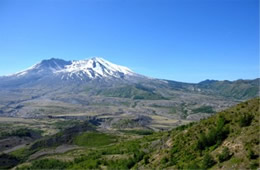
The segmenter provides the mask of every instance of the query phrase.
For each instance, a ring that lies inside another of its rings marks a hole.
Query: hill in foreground
[[[231,108],[221,112],[207,119],[201,121],[197,123],[179,127],[168,134],[169,136],[164,143],[164,148],[156,151],[151,154],[149,159],[151,163],[142,167],[158,167],[165,168],[169,167],[179,169],[206,169],[210,168],[215,169],[254,169],[259,168],[259,139],[260,135],[259,122],[259,99],[253,99],[237,105]]]

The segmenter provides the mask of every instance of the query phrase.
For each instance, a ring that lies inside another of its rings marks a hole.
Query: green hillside
[[[260,137],[259,116],[259,106],[260,98],[247,101],[222,112],[216,114],[207,119],[202,120],[198,122],[179,127],[170,131],[145,134],[139,133],[129,133],[122,131],[103,133],[94,131],[86,133],[77,132],[67,140],[80,146],[75,150],[63,153],[53,153],[50,155],[45,155],[39,158],[28,160],[28,153],[29,149],[24,148],[7,155],[15,162],[19,161],[20,165],[16,169],[255,169],[259,168],[259,154],[260,149],[259,141]],[[45,153],[47,148],[43,148]]]
[[[239,99],[243,100],[248,99],[255,97],[257,97],[259,94],[259,85],[260,79],[258,78],[258,79],[251,80],[247,80],[227,81],[220,81],[208,80],[201,82],[198,84],[196,86],[201,89],[205,92],[209,94],[219,95],[225,97],[230,98]]]
[[[205,120],[202,120],[198,123],[192,125],[182,126],[170,132],[165,147],[166,149],[158,150],[151,154],[151,164],[146,165],[145,167],[155,167],[159,166],[162,168],[170,167],[180,169],[205,169],[209,168],[216,169],[247,169],[249,168],[254,169],[259,167],[259,139],[260,135],[259,118],[259,99],[254,99],[240,104],[225,111],[219,113]]]
[[[98,91],[97,94],[100,95],[108,97],[113,97],[128,98],[145,100],[158,100],[167,99],[160,94],[155,92],[155,89],[146,87],[140,84],[135,84],[137,85],[127,85],[120,87],[103,89]]]

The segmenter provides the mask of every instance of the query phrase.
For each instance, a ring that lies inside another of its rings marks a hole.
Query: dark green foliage
[[[259,169],[259,162],[257,161],[255,161],[250,164],[250,169],[254,170]]]
[[[250,148],[248,151],[248,158],[251,159],[257,159],[258,158],[258,154],[257,154]]]
[[[147,164],[149,163],[149,158],[151,158],[147,155],[145,155],[144,158],[144,163]]]
[[[25,137],[31,137],[31,134],[29,129],[19,129],[15,131],[10,135],[14,136]]]
[[[224,148],[221,154],[218,155],[218,159],[220,163],[230,159],[232,156],[232,155],[227,147],[224,147]]]
[[[90,157],[85,157],[77,159],[76,159],[72,165],[72,169],[96,169],[98,168],[100,164],[100,159],[99,161],[98,157],[92,156]]]
[[[211,129],[208,134],[208,146],[213,146],[211,145],[218,144],[218,145],[228,136],[229,132],[229,128],[228,127],[224,127],[226,122],[227,121],[223,118],[225,117],[219,117],[218,122],[217,120],[217,125],[216,129],[214,128]]]
[[[197,142],[197,147],[199,150],[203,150],[207,145],[208,147],[208,140],[205,134],[202,132],[199,137],[198,141]]]
[[[206,169],[211,167],[216,163],[212,156],[211,155],[207,153],[208,154],[205,154],[204,158],[203,156],[202,167]]]
[[[201,169],[199,165],[194,161],[191,162],[187,165],[183,168],[185,169],[192,170],[196,170]]]
[[[165,157],[161,160],[161,164],[167,164],[169,161],[170,160],[166,157]]]
[[[207,135],[206,135],[202,132],[200,136],[199,137],[197,144],[197,148],[200,150],[204,150],[207,146],[208,147],[215,145],[215,144],[220,145],[224,139],[228,136],[229,132],[229,128],[227,127],[225,127],[226,120],[222,117],[219,117],[218,119],[216,128],[214,127],[212,127],[209,131]]]
[[[215,113],[215,112],[212,107],[213,106],[202,106],[198,108],[192,110],[193,113]]]
[[[42,131],[38,130],[31,129],[25,128],[18,128],[20,129],[13,130],[9,132],[4,132],[0,134],[1,139],[2,138],[12,136],[24,137],[39,138],[41,135]]]
[[[239,119],[239,123],[240,127],[245,127],[250,125],[254,117],[253,115],[249,114],[245,114],[241,115]]]
[[[76,144],[80,146],[91,147],[98,147],[107,145],[113,143],[117,141],[117,138],[115,136],[103,133],[93,132],[87,132],[82,134],[81,134],[75,137],[74,142]]]
[[[107,163],[107,166],[109,170],[124,170],[131,169],[136,163],[136,161],[132,158],[128,158],[130,159],[122,159],[116,160],[112,160]]]
[[[20,161],[17,157],[11,155],[5,154],[1,154],[0,157],[0,169],[7,169],[12,167],[18,164]]]
[[[136,152],[135,152],[133,157],[135,162],[136,163],[140,161],[144,158],[145,153],[142,151],[138,151]]]

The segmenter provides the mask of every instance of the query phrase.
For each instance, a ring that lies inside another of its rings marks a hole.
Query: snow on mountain
[[[17,77],[35,75],[53,75],[61,77],[61,79],[65,80],[78,78],[82,80],[84,79],[107,78],[123,78],[126,76],[132,76],[137,75],[127,67],[117,65],[103,59],[101,58],[96,57],[89,59],[85,60],[71,61],[65,61],[61,59],[55,59],[53,58],[48,60],[44,60],[41,62],[25,70],[12,75],[10,76],[15,77]]]
[[[65,66],[65,69],[59,70],[55,73],[57,74],[62,73],[67,73],[70,77],[74,75],[75,75],[81,78],[86,75],[90,78],[93,79],[98,77],[102,78],[103,77],[114,77],[118,78],[122,77],[126,75],[133,75],[134,73],[129,69],[125,67],[114,64],[105,60],[104,59],[95,57],[87,60],[72,61],[72,64],[70,65]]]
[[[29,75],[34,74],[44,74],[53,73],[59,70],[61,70],[65,68],[65,66],[71,64],[71,61],[65,61],[61,59],[58,59],[52,58],[48,60],[44,60],[39,63],[32,66],[27,69],[20,72],[14,74],[9,76],[17,76],[17,77]]]

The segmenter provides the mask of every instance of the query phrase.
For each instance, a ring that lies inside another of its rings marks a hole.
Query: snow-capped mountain
[[[44,60],[34,65],[27,69],[11,75],[5,76],[0,77],[0,88],[49,88],[53,89],[55,87],[70,87],[74,86],[78,87],[82,85],[88,85],[92,84],[93,87],[98,86],[110,86],[114,84],[129,83],[133,83],[141,81],[146,79],[146,77],[135,73],[127,67],[117,65],[98,57],[88,59],[84,60],[72,61],[64,61],[66,60],[51,58],[53,59]]]
[[[71,61],[65,61],[61,59],[55,59],[53,58],[48,60],[44,60],[41,62],[25,70],[9,76],[7,77],[18,77],[39,76],[49,76],[51,75],[59,78],[63,80],[78,79],[82,80],[102,78],[120,78],[124,79],[127,76],[138,76],[132,71],[126,67],[117,65],[103,59],[101,58],[96,57],[89,59],[85,60]]]
[[[100,78],[123,78],[127,75],[129,76],[133,76],[134,72],[129,69],[129,68],[117,65],[105,60],[104,59],[95,57],[87,60],[72,61],[71,65],[66,65],[64,69],[57,70],[55,73],[58,74],[63,74],[62,79],[69,79],[75,77],[77,77],[83,80],[86,76],[91,79]]]

